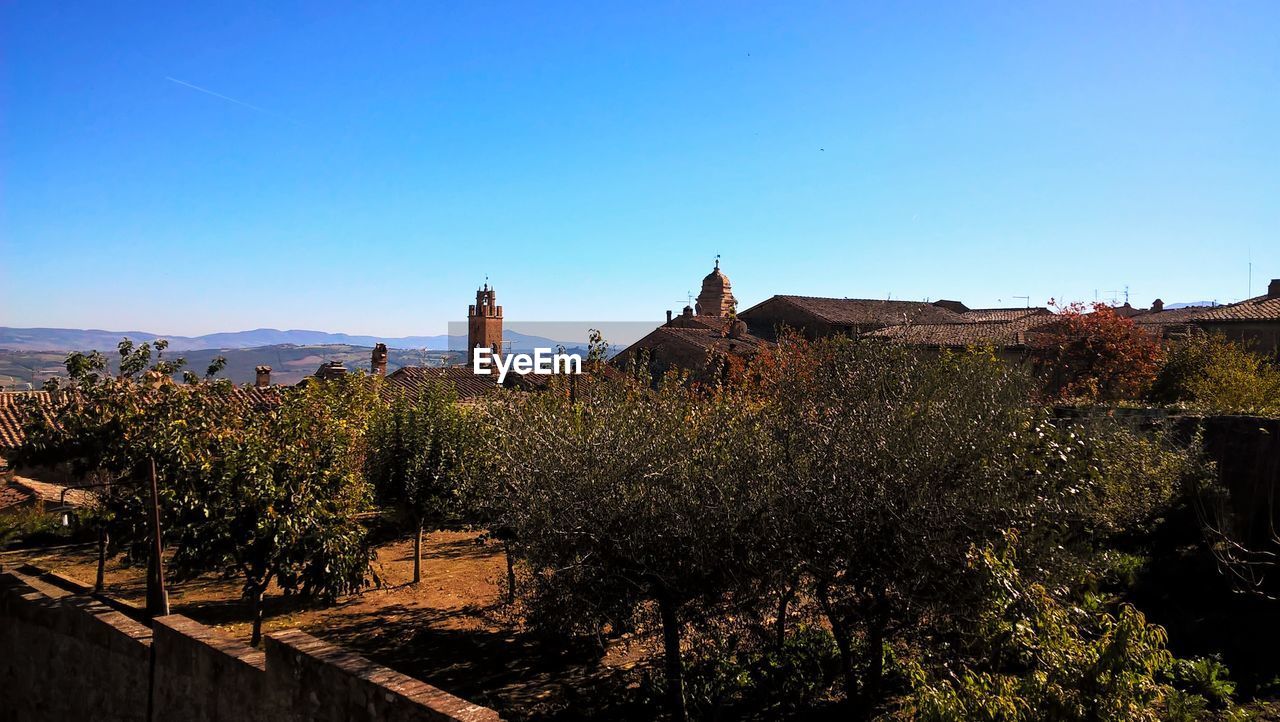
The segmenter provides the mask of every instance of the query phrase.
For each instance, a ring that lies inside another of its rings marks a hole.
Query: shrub
[[[1230,706],[1236,688],[1234,683],[1228,679],[1230,670],[1216,657],[1202,657],[1190,659],[1178,660],[1173,669],[1175,682],[1178,687],[1188,692],[1203,697],[1216,709],[1223,709]]]
[[[1173,663],[1162,628],[1148,623],[1142,613],[1126,604],[1113,614],[1085,605],[1067,603],[1041,585],[1027,583],[1014,566],[1011,553],[1000,554],[991,547],[971,552],[971,567],[985,588],[988,605],[972,626],[968,661],[957,665],[935,664],[931,670],[916,662],[911,672],[912,686],[905,708],[913,719],[949,722],[956,720],[1062,720],[1160,720],[1160,705],[1172,689],[1160,680]]]
[[[1185,403],[1210,411],[1223,413],[1280,414],[1280,370],[1260,354],[1249,351],[1244,345],[1215,334],[1191,337],[1170,345],[1165,360],[1152,387],[1150,399],[1164,403]]]
[[[684,690],[690,718],[700,720],[732,718],[775,719],[779,716],[800,711],[810,706],[830,687],[838,672],[838,653],[833,636],[822,627],[801,625],[779,646],[772,643],[745,644],[737,637],[703,639],[686,661]],[[658,703],[666,696],[665,677],[648,675],[642,682],[639,696],[650,704]]]
[[[1175,689],[1167,693],[1165,699],[1165,711],[1164,718],[1165,722],[1198,722],[1206,718],[1208,714],[1208,702],[1203,696]]]
[[[60,541],[70,536],[72,529],[63,525],[58,517],[46,512],[41,502],[33,506],[23,507],[0,516],[0,547],[15,543],[40,543]]]

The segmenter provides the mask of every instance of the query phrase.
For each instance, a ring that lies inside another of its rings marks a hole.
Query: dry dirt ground
[[[382,664],[499,711],[511,720],[609,718],[619,711],[601,708],[601,699],[617,695],[618,681],[652,654],[651,642],[610,645],[603,658],[587,650],[570,651],[523,631],[503,598],[505,560],[499,544],[482,542],[474,532],[442,531],[430,534],[424,543],[423,582],[412,587],[412,543],[404,540],[379,546],[375,568],[383,586],[342,598],[330,607],[305,607],[269,592],[265,632],[293,627],[349,647]],[[250,612],[241,600],[238,580],[204,577],[170,586],[171,609],[248,642]],[[29,563],[91,583],[97,570],[93,545],[0,552],[0,566]],[[144,569],[123,566],[115,559],[106,566],[106,594],[141,607],[145,596]]]

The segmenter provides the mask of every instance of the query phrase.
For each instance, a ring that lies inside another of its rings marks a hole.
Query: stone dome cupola
[[[703,279],[700,293],[697,298],[695,307],[697,315],[702,315],[719,317],[728,316],[735,312],[736,300],[732,294],[730,281],[719,269],[719,256],[716,257],[714,270]]]

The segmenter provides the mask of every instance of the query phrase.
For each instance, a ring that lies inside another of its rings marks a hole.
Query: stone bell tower
[[[469,306],[468,317],[468,363],[472,362],[475,348],[482,347],[491,349],[495,355],[500,355],[502,348],[502,307],[496,304],[495,291],[486,283],[482,288],[477,290],[476,303]]]
[[[703,279],[701,290],[695,305],[696,313],[703,316],[723,317],[733,315],[736,309],[736,300],[732,293],[730,281],[721,271],[719,265],[719,256],[716,256],[714,270]]]

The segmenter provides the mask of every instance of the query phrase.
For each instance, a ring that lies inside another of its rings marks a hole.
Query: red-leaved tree
[[[1114,308],[1104,303],[1095,303],[1088,307],[1081,303],[1060,306],[1050,301],[1058,314],[1057,320],[1029,339],[1036,367],[1046,378],[1048,392],[1056,398],[1108,401],[1140,398],[1153,380],[1160,366],[1162,350],[1158,340],[1138,327],[1131,318],[1119,315]]]

